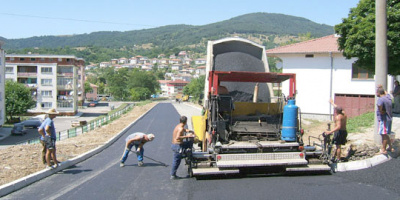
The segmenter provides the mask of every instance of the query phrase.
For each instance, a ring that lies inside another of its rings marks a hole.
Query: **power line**
[[[2,15],[16,16],[23,17],[39,18],[43,19],[58,20],[74,21],[91,23],[95,23],[112,24],[121,25],[138,26],[155,27],[157,27],[152,25],[138,24],[124,23],[114,22],[100,21],[92,20],[78,19],[66,18],[48,17],[44,16],[28,15],[19,14],[7,13],[0,13]]]

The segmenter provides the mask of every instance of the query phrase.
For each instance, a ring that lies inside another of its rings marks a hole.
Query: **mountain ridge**
[[[81,34],[57,36],[37,36],[19,39],[7,39],[0,36],[0,40],[5,40],[4,49],[18,49],[38,47],[39,48],[57,48],[69,46],[70,47],[97,46],[107,48],[135,48],[136,46],[150,43],[155,46],[163,48],[172,48],[178,46],[192,45],[202,43],[208,40],[216,39],[234,34],[241,34],[282,35],[298,36],[300,34],[305,34],[310,33],[312,37],[319,37],[335,33],[333,27],[328,25],[315,23],[305,18],[275,13],[250,13],[214,23],[198,26],[182,24],[170,25],[162,26],[154,28],[128,31],[103,31]]]

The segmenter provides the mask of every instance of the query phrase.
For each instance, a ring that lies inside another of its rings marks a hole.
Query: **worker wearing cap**
[[[124,153],[121,159],[120,166],[120,167],[124,167],[125,166],[124,164],[126,160],[128,157],[128,155],[131,150],[133,146],[135,146],[138,162],[138,166],[142,166],[143,164],[143,158],[144,150],[143,146],[145,143],[153,140],[155,136],[153,135],[155,134],[145,134],[140,132],[136,132],[136,133],[131,134],[125,139],[126,143]]]
[[[345,145],[347,140],[347,131],[346,129],[347,117],[342,108],[343,107],[337,106],[332,103],[334,105],[336,114],[335,121],[335,127],[330,131],[326,131],[325,134],[329,135],[333,133],[334,133],[333,142],[336,146],[336,150],[335,155],[336,155],[336,159],[334,159],[334,162],[340,162],[341,156],[341,145]]]

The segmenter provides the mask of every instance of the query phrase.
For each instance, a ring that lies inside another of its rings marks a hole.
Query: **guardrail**
[[[78,136],[107,124],[112,121],[118,118],[133,108],[134,104],[128,104],[126,107],[120,110],[112,112],[112,114],[108,114],[104,117],[92,120],[85,125],[58,132],[57,135],[57,141],[64,140],[69,138]],[[40,143],[40,137],[32,139],[30,139],[22,142],[16,143],[16,145],[27,144],[36,144]]]

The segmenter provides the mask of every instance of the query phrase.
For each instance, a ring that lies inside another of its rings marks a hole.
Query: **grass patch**
[[[135,106],[143,106],[147,104],[154,102],[150,100],[144,100],[146,101],[142,101],[135,103]]]
[[[349,133],[353,133],[362,132],[367,128],[373,126],[374,120],[374,112],[370,112],[351,118],[350,117],[347,121],[347,130]]]

